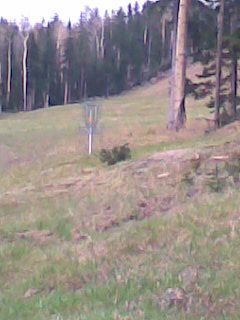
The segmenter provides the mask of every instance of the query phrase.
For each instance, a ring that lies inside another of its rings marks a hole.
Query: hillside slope
[[[0,200],[0,319],[18,320],[62,319],[66,320],[87,319],[240,319],[240,270],[239,266],[240,222],[239,208],[240,182],[240,126],[238,121],[210,134],[204,134],[204,125],[194,118],[209,111],[189,98],[188,127],[179,134],[166,132],[164,123],[167,98],[167,78],[154,85],[148,85],[117,97],[102,101],[102,133],[96,137],[95,150],[104,147],[129,142],[134,154],[131,161],[107,168],[99,163],[96,156],[89,158],[85,155],[85,137],[79,134],[81,111],[79,106],[66,106],[24,114],[10,115],[0,120],[1,155]]]

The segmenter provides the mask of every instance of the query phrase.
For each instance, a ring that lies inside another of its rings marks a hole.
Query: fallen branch
[[[166,178],[170,176],[170,173],[168,172],[166,173],[160,174],[156,177],[159,179]]]
[[[225,155],[221,156],[214,156],[209,159],[219,161],[224,161],[229,159],[229,156]]]

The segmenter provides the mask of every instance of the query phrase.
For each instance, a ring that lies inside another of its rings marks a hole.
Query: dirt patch
[[[36,230],[32,230],[34,231],[29,231],[21,232],[16,234],[17,239],[26,240],[30,240],[36,242],[40,244],[43,244],[52,239],[53,235],[53,233],[47,230],[42,230],[40,231]]]
[[[25,293],[24,296],[24,298],[25,298],[27,299],[32,297],[40,293],[41,291],[41,290],[33,288],[28,289]]]

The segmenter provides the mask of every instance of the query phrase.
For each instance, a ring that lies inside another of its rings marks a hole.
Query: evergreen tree
[[[177,25],[175,21],[177,16],[174,9],[178,7],[179,0],[146,1],[141,10],[137,2],[134,6],[129,5],[126,13],[122,8],[101,18],[97,9],[87,9],[81,13],[79,23],[64,25],[57,15],[48,23],[42,22],[24,31],[17,26],[2,19],[0,23],[0,96],[3,109],[10,111],[27,110],[78,101],[87,97],[104,96],[115,94],[156,77],[163,71],[169,68],[174,58],[174,30]],[[189,35],[185,53],[192,56],[194,60],[209,61],[215,56],[217,23],[216,16],[218,1],[206,1],[192,0],[192,5],[188,10],[189,21],[188,26]],[[222,86],[220,101],[224,98],[232,115],[236,115],[236,109],[238,45],[239,41],[238,30],[238,12],[236,8],[240,6],[237,0],[225,0],[226,4],[225,17],[224,51],[222,61],[231,69],[231,73],[222,80],[232,86],[226,91],[226,85]],[[197,89],[198,93],[202,90],[210,94],[212,90],[208,80],[204,80]],[[175,123],[177,112],[169,112],[168,123]],[[212,63],[209,70],[204,72],[214,75],[216,64]],[[207,91],[204,82],[209,84]],[[173,81],[172,87],[177,88]],[[181,96],[185,98],[186,91]],[[213,97],[212,104],[216,103]]]

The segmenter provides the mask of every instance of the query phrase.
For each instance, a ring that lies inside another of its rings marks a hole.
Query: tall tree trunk
[[[95,36],[96,50],[96,56],[98,60],[100,57],[100,43],[97,33],[97,31],[95,31]]]
[[[148,31],[148,27],[149,26],[145,25],[143,38],[144,44],[145,46],[147,43],[147,39]]]
[[[234,119],[236,118],[237,110],[237,91],[238,71],[238,63],[237,54],[233,47],[231,51],[231,95],[230,110],[230,114]],[[231,34],[232,36],[235,32],[237,28],[238,17],[236,11],[233,11],[231,15]]]
[[[185,102],[185,94],[186,72],[186,65],[187,33],[187,21],[190,3],[190,0],[180,0],[179,4],[178,21],[177,33],[176,48],[176,53],[175,72],[174,70],[175,75],[175,79],[174,102],[174,126],[176,130],[181,129],[184,125],[186,121]]]
[[[172,40],[172,70],[171,87],[169,108],[168,117],[168,128],[178,130],[183,127],[186,121],[185,100],[185,94],[186,72],[186,61],[187,39],[187,25],[188,15],[190,4],[190,0],[176,0],[175,6],[175,18],[177,22],[175,25],[175,29],[173,33]]]
[[[174,27],[172,31],[171,38],[171,70],[170,85],[169,96],[168,117],[168,121],[167,128],[169,129],[173,129],[175,128],[174,107],[175,87],[175,73],[176,53],[176,42],[177,36],[178,16],[179,4],[179,0],[175,0],[173,16],[174,22]]]
[[[163,14],[162,18],[161,29],[161,33],[162,49],[162,61],[161,63],[164,67],[166,64],[166,31],[167,21],[167,17]]]
[[[148,51],[147,47],[148,48],[147,44],[148,36],[148,27],[146,23],[144,30],[143,36],[143,40],[144,48],[147,48],[145,49],[144,58],[144,63],[147,67],[148,59]]]
[[[152,39],[150,35],[149,34],[148,49],[148,60],[147,58],[148,71],[150,71],[151,62],[151,58],[152,44]]]
[[[22,64],[23,70],[23,110],[26,111],[27,111],[27,58],[28,50],[27,43],[29,36],[29,34],[27,34],[23,39],[23,47],[24,45],[23,58]]]
[[[33,110],[34,106],[35,108],[36,100],[36,85],[34,82],[34,85],[31,91],[31,102],[30,109],[31,107],[30,111]]]
[[[128,85],[130,83],[131,79],[131,71],[132,69],[131,64],[128,64],[127,69],[127,79]]]
[[[85,79],[84,86],[84,99],[88,98],[87,97],[87,82]]]
[[[7,68],[7,90],[6,101],[6,105],[9,106],[10,97],[11,91],[11,84],[12,72],[11,55],[12,55],[11,50],[12,47],[11,42],[11,37],[9,37],[8,42],[8,46],[7,63],[8,61]]]
[[[45,93],[44,98],[44,108],[48,108],[49,106],[49,93],[47,93],[49,92]]]
[[[101,60],[105,59],[104,58],[104,40],[105,30],[104,19],[101,19],[102,24],[101,25],[101,39],[100,44]]]
[[[81,69],[81,73],[80,86],[80,98],[81,100],[84,96],[84,80],[85,82],[84,77],[84,69]]]
[[[216,86],[215,97],[215,111],[214,118],[216,127],[220,127],[220,110],[221,100],[220,102],[221,86],[222,66],[222,54],[223,40],[224,20],[224,14],[225,0],[221,0],[220,3],[220,8],[218,16],[218,32],[217,43],[216,64],[216,83],[215,88]]]
[[[117,50],[117,68],[118,72],[120,69],[121,55],[121,51],[119,47]]]
[[[49,88],[50,86],[48,81],[46,88],[45,92],[44,90],[43,99],[43,104],[44,102],[43,106],[44,108],[48,108],[49,106],[50,95],[49,94],[50,89]],[[47,79],[49,79],[49,75],[47,75]]]
[[[33,88],[32,88],[30,93],[28,93],[27,98],[27,111],[32,111],[35,104],[35,85],[33,85]]]
[[[64,92],[64,104],[65,106],[68,102],[68,82],[66,79],[65,83]]]

